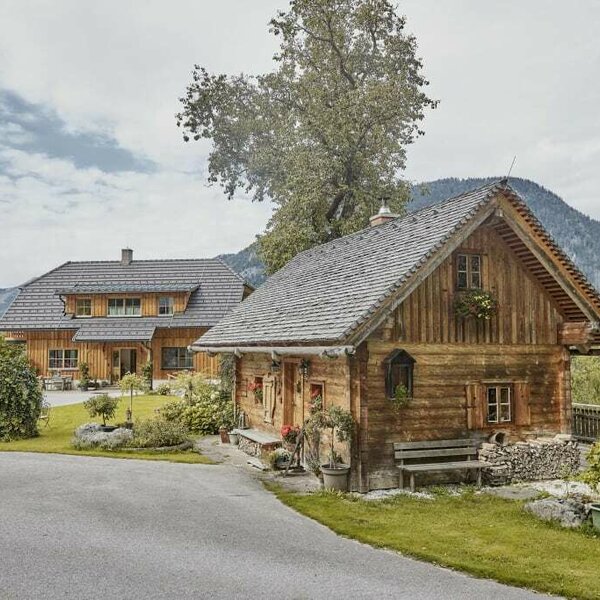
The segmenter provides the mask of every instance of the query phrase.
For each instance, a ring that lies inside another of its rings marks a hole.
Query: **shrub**
[[[596,442],[591,448],[587,456],[588,467],[581,476],[581,479],[592,486],[596,486],[600,485],[600,442]]]
[[[171,394],[171,388],[169,384],[163,383],[157,387],[157,394],[166,396]]]
[[[211,383],[200,373],[184,372],[179,374],[171,386],[173,390],[184,398],[190,404],[199,398],[203,398],[212,393],[217,387]]]
[[[161,413],[168,421],[176,421],[184,425],[190,431],[205,434],[216,434],[221,426],[232,428],[234,424],[233,406],[229,395],[217,386],[208,382],[201,375],[194,375],[186,378],[178,379],[180,384],[186,389],[184,399],[170,402],[161,407]]]
[[[120,379],[119,384],[120,389],[123,394],[148,390],[148,384],[146,380],[142,377],[134,373],[127,373]]]
[[[83,402],[83,406],[89,413],[91,418],[98,416],[103,419],[103,425],[106,425],[106,421],[114,418],[119,402],[119,398],[112,397],[107,394],[94,395],[89,399]]]
[[[133,433],[133,438],[128,445],[132,447],[147,448],[155,448],[178,445],[188,441],[188,430],[184,425],[176,421],[168,421],[162,417],[141,421],[136,424]]]
[[[6,343],[0,335],[0,440],[7,441],[15,439],[37,436],[37,421],[40,415],[43,396],[34,368],[30,365],[22,348],[18,345]]]

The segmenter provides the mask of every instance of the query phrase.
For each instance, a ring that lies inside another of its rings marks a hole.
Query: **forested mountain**
[[[17,291],[16,288],[8,288],[6,289],[0,289],[0,317],[2,316],[16,295]]]
[[[541,186],[529,180],[511,177],[509,183],[527,202],[532,210],[556,241],[583,271],[595,286],[600,289],[600,221],[594,220],[568,205],[560,197]],[[411,211],[439,202],[445,199],[500,179],[499,177],[461,179],[455,178],[447,178],[415,185],[412,191],[412,198],[407,208]],[[255,286],[260,285],[265,279],[264,268],[257,254],[256,242],[236,254],[222,255],[223,260]]]

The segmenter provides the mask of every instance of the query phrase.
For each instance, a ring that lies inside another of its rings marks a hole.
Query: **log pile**
[[[561,479],[578,472],[580,465],[580,450],[576,441],[570,439],[570,436],[558,436],[554,438],[541,438],[525,442],[503,445],[492,443],[483,443],[479,452],[479,460],[490,464],[482,470],[484,482],[489,485],[503,485],[509,483],[553,479]]]

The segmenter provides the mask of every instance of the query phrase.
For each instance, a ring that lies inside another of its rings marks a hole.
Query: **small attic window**
[[[457,257],[456,267],[457,289],[478,289],[482,288],[481,266],[482,264],[481,255],[477,254],[458,254]]]
[[[408,397],[412,397],[413,391],[413,371],[415,359],[403,349],[396,349],[388,355],[384,361],[385,377],[386,397],[390,399],[395,397],[397,387],[401,385],[405,387],[407,392]]]

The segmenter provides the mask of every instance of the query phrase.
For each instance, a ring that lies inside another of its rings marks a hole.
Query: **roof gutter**
[[[266,354],[270,354],[273,360],[277,360],[280,356],[304,356],[308,355],[312,356],[316,355],[321,357],[332,358],[354,354],[357,349],[353,346],[247,346],[239,346],[205,347],[191,344],[187,350],[198,352],[204,352],[213,355],[220,353],[228,353],[233,354],[238,358],[245,354],[257,353]]]

